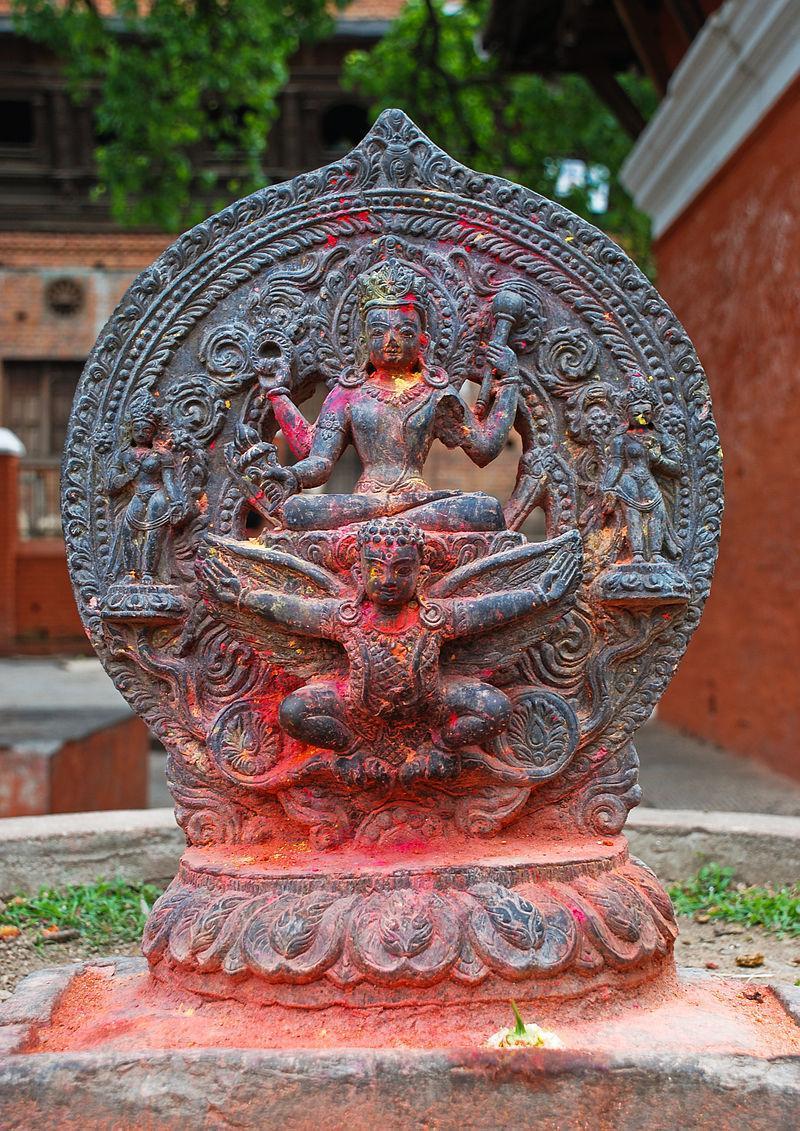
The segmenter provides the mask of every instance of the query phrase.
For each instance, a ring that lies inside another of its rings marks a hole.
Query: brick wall
[[[0,452],[0,651],[11,646],[15,633],[16,615],[15,611],[16,591],[17,513],[18,456]]]
[[[800,777],[800,573],[797,562],[800,528],[797,422],[800,417],[800,381],[797,374],[798,261],[800,257],[800,170],[797,159],[797,138],[800,133],[800,81],[796,82],[729,162],[657,244],[658,286],[685,326],[708,373],[725,461],[726,511],[717,573],[703,620],[660,710],[664,719],[737,752],[761,759],[779,770]]]
[[[63,542],[59,539],[43,539],[24,540],[19,543],[16,564],[16,644],[28,651],[48,651],[65,647],[84,649],[88,647],[75,603],[68,574]]]

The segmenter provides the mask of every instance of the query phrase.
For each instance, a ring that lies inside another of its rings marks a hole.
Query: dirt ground
[[[98,957],[101,952],[91,948],[81,940],[41,945],[33,944],[34,932],[24,932],[18,938],[0,941],[0,1001],[6,1000],[11,994],[19,981],[27,974],[43,968],[74,963],[90,957]],[[112,953],[123,955],[139,955],[139,942],[115,946]]]
[[[680,915],[678,920],[680,932],[675,948],[676,962],[681,966],[706,968],[719,975],[743,979],[772,980],[792,984],[800,978],[800,936],[779,938],[758,928],[744,927],[738,924],[719,920],[700,923]],[[763,954],[763,965],[748,967],[737,966],[736,959]]]
[[[676,960],[680,966],[705,968],[719,976],[754,982],[773,980],[791,984],[800,978],[800,937],[779,938],[758,929],[721,921],[700,923],[688,918],[679,917],[680,933],[675,950]],[[32,971],[46,967],[71,963],[90,957],[97,957],[98,953],[79,940],[38,946],[34,945],[32,932],[11,940],[0,940],[0,1002],[9,997],[19,980]],[[755,967],[744,968],[737,965],[735,958],[763,954],[763,964]],[[139,955],[139,943],[132,943],[112,948],[114,954]]]

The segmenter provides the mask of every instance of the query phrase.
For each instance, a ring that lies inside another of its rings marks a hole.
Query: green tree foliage
[[[400,106],[442,147],[470,166],[523,183],[550,197],[554,196],[561,160],[572,158],[609,169],[609,209],[601,216],[591,213],[589,188],[575,188],[562,198],[567,206],[605,228],[645,269],[649,269],[649,221],[636,207],[618,180],[618,172],[631,147],[632,141],[581,75],[566,75],[550,81],[537,75],[504,73],[495,57],[482,57],[476,48],[490,0],[455,3],[444,0],[410,0],[387,34],[371,51],[353,53],[347,61],[346,78],[353,87],[375,102],[375,113],[389,106]],[[619,80],[645,116],[655,108],[656,98],[647,81],[627,74]]]
[[[332,26],[330,10],[344,0],[200,0],[110,0],[101,6],[94,0],[12,0],[16,31],[51,49],[62,62],[73,99],[93,102],[96,129],[97,195],[107,198],[113,219],[128,226],[147,225],[173,232],[203,218],[209,209],[264,184],[262,162],[270,127],[277,113],[277,97],[288,78],[287,62],[302,42],[328,33]]]

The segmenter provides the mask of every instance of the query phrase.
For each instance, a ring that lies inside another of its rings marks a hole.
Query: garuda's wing
[[[254,543],[209,535],[206,552],[217,556],[220,562],[250,587],[282,594],[321,600],[341,600],[353,594],[351,588],[333,572],[293,555]],[[333,676],[342,669],[345,658],[343,648],[332,640],[294,632],[290,626],[269,621],[252,610],[220,600],[208,589],[207,599],[215,615],[228,626],[237,638],[244,641],[264,659],[303,679],[329,673]]]
[[[554,539],[539,543],[529,543],[476,560],[449,573],[430,588],[428,595],[433,598],[472,598],[524,590],[540,585],[542,577],[557,561],[569,563],[570,580],[561,597],[552,603],[532,610],[512,621],[449,641],[442,648],[442,663],[445,668],[463,675],[489,677],[513,666],[529,648],[546,637],[554,624],[574,602],[581,575],[582,545],[578,531],[571,531]]]

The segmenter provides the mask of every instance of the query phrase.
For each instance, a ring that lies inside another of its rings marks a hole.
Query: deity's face
[[[408,545],[378,546],[371,544],[361,548],[361,568],[364,588],[367,598],[380,608],[396,608],[407,604],[415,595],[421,564],[420,554],[416,547]]]
[[[652,422],[654,411],[654,405],[649,400],[642,398],[631,401],[628,406],[628,414],[631,422],[642,424]]]
[[[140,445],[146,445],[151,443],[155,436],[156,428],[155,421],[149,417],[142,417],[133,420],[132,425],[132,437],[135,444]]]
[[[374,307],[366,312],[366,334],[370,362],[375,369],[391,373],[409,372],[417,366],[425,341],[425,337],[418,312],[412,304],[395,307]]]

